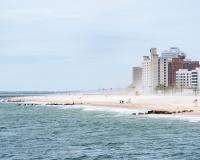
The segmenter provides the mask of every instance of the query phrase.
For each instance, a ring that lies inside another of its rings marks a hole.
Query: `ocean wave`
[[[61,106],[63,105],[59,106],[55,106],[56,107],[59,107],[61,109],[79,109],[83,111],[90,112],[101,112],[116,113],[116,116],[127,115],[135,115],[144,114],[148,112],[148,109],[134,109],[120,108],[104,106],[96,106],[78,105]],[[147,114],[145,115],[141,115],[138,117],[149,118],[159,119],[174,120],[178,120],[192,122],[200,122],[200,116],[190,115],[167,115],[159,114],[161,115],[155,114]],[[55,107],[53,106],[51,106],[51,107]]]
[[[64,109],[80,109],[84,111],[90,112],[90,111],[94,112],[92,111],[103,112],[110,112],[114,113],[129,114],[136,114],[136,115],[140,113],[144,113],[143,114],[147,112],[149,110],[145,109],[139,109],[141,110],[135,109],[119,108],[112,107],[102,106],[103,107],[99,106],[91,106],[83,105],[77,106],[79,105],[75,106],[77,105],[73,105],[69,106],[59,106],[59,108]]]
[[[200,122],[200,116],[192,115],[157,115],[154,114],[150,115],[145,115],[145,117],[158,119],[162,119],[177,120],[183,121],[194,122]]]

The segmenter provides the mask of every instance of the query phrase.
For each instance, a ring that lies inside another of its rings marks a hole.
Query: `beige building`
[[[140,67],[133,67],[132,70],[132,74],[133,78],[132,76],[132,82],[133,86],[137,89],[140,89],[142,85],[142,68]]]
[[[152,81],[151,79],[152,83],[151,81],[152,85],[152,89],[154,90],[158,85],[158,57],[157,50],[156,48],[152,48],[150,49],[151,55],[151,73],[152,77],[151,75]]]
[[[168,87],[168,67],[169,59],[164,57],[159,57],[158,62],[158,85],[162,85],[163,86]]]

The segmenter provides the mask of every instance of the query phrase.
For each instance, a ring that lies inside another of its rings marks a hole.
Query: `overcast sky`
[[[200,60],[200,0],[0,0],[0,90],[14,91],[29,90],[65,90],[94,89],[111,87],[115,88],[128,86],[131,82],[131,70],[132,66],[141,64],[143,54],[148,56],[150,47],[157,47],[159,52],[172,46],[176,46],[180,47],[182,51],[186,52],[189,58]]]

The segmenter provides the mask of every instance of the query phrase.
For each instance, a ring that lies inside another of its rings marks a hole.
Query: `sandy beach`
[[[196,96],[141,96],[125,95],[103,94],[84,94],[78,93],[80,94],[57,94],[53,95],[35,96],[16,97],[8,99],[11,101],[16,102],[17,102],[21,101],[22,103],[45,104],[54,105],[52,104],[59,105],[57,104],[64,105],[85,105],[93,106],[110,107],[115,108],[138,109],[142,109],[160,111],[173,112],[176,114],[200,115],[200,103],[199,105],[200,98]]]

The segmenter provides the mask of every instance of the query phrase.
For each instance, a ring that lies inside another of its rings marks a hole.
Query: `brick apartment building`
[[[199,61],[197,61],[185,60],[185,57],[181,57],[177,58],[173,58],[171,62],[169,62],[168,67],[168,80],[169,86],[175,86],[176,84],[176,72],[180,69],[188,69],[189,71],[194,70],[198,67],[200,67]]]

